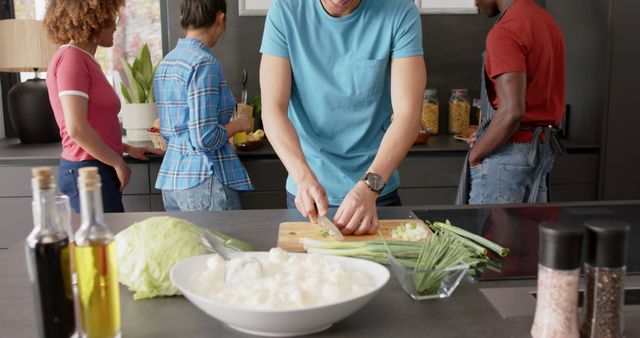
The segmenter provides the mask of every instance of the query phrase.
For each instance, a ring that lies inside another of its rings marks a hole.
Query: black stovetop
[[[632,225],[628,245],[628,257],[627,268],[628,274],[640,274],[640,204],[634,205],[611,205],[580,207],[535,206],[531,207],[496,207],[472,209],[438,210],[413,210],[415,216],[426,221],[441,221],[450,220],[452,224],[485,237],[503,246],[510,248],[510,253],[504,260],[504,266],[501,273],[488,270],[480,274],[480,280],[486,280],[512,278],[535,278],[537,274],[538,256],[538,225],[545,221],[566,221],[581,224],[588,220],[595,219],[612,219],[626,222]]]

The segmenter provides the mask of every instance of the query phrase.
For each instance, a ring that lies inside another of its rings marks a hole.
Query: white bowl
[[[221,303],[200,295],[193,290],[192,277],[201,274],[206,268],[206,261],[214,255],[205,255],[192,257],[179,262],[171,269],[170,278],[174,284],[190,302],[206,313],[239,331],[255,335],[278,337],[285,337],[305,335],[322,331],[329,328],[332,324],[350,315],[358,310],[373,298],[389,280],[390,276],[388,269],[378,263],[354,258],[331,256],[322,256],[331,262],[338,263],[347,268],[363,272],[370,277],[374,289],[362,295],[336,303],[294,310],[261,310],[242,308]],[[249,254],[258,256],[263,255],[268,255],[268,252],[256,252]],[[297,254],[290,253],[290,255],[307,255],[302,253]]]

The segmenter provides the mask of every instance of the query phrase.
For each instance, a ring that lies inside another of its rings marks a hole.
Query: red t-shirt
[[[88,112],[87,117],[89,125],[95,130],[106,144],[118,154],[123,154],[122,136],[119,121],[117,116],[121,107],[120,100],[108,81],[99,65],[92,55],[77,47],[69,45],[65,45],[60,47],[53,57],[49,64],[46,79],[50,102],[53,109],[56,121],[59,127],[62,140],[62,158],[71,161],[89,160],[94,158],[72,139],[68,135],[62,107],[60,97],[67,95],[76,95],[88,99]]]
[[[499,99],[496,94],[495,86],[496,78],[505,73],[526,73],[527,81],[525,114],[521,121],[523,125],[559,125],[565,111],[565,99],[566,95],[565,80],[565,45],[561,30],[550,14],[531,0],[515,0],[498,23],[489,32],[486,42],[487,47],[485,63],[486,72],[490,80],[487,84],[489,98],[495,108],[499,107]]]

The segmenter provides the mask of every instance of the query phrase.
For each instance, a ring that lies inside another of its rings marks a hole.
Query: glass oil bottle
[[[81,324],[83,337],[94,338],[120,337],[120,305],[119,290],[115,257],[115,243],[113,234],[104,222],[101,189],[101,180],[96,167],[86,167],[79,169],[78,185],[80,194],[81,217],[82,221],[80,229],[74,235],[75,251],[75,264],[77,276]]]
[[[55,216],[55,182],[51,167],[32,168],[32,177],[34,229],[26,239],[26,253],[29,277],[33,287],[34,300],[38,325],[39,337],[73,337],[76,333],[72,285],[72,274],[70,266],[70,247],[67,233],[60,227]]]

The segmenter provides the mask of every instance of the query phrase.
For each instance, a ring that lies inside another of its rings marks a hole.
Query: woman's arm
[[[98,160],[114,168],[120,181],[120,191],[124,190],[130,178],[131,170],[125,162],[121,154],[116,153],[106,144],[95,130],[90,125],[88,121],[88,100],[82,96],[70,95],[65,95],[60,98],[64,113],[67,134],[89,154]]]

